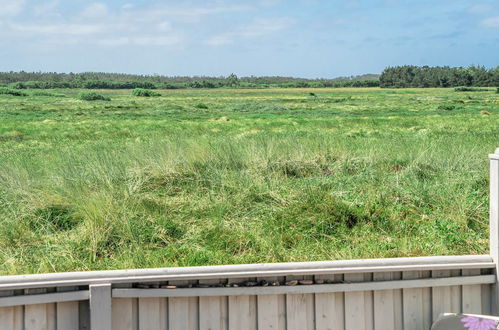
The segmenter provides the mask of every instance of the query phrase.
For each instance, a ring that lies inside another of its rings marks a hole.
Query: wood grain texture
[[[65,302],[57,303],[56,307],[57,329],[60,330],[64,329],[71,330],[79,330],[79,301],[73,301],[71,302]],[[77,291],[79,289],[76,287],[65,287],[61,288],[57,288],[57,292]]]
[[[414,288],[410,289],[403,289],[403,330],[425,330],[424,314],[423,303],[423,290],[420,288]],[[412,271],[410,272],[404,272],[402,275],[403,279],[415,279],[421,277],[421,272]]]
[[[227,308],[228,308],[227,297],[220,296],[222,297],[199,297],[199,330],[224,330],[228,329],[228,325]],[[216,284],[220,281],[207,280],[200,280],[199,283],[202,284]]]
[[[365,292],[363,291],[345,292],[345,330],[366,330],[366,321],[365,298]],[[344,277],[345,282],[360,282],[364,281],[364,274],[345,274]]]
[[[394,290],[381,290],[377,291],[374,291],[374,328],[377,330],[396,330],[395,317],[395,307]],[[385,280],[393,280],[393,273],[388,272],[386,273],[374,273],[372,278],[376,281]]]

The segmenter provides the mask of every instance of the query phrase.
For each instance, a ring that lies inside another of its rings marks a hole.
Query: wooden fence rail
[[[218,266],[67,273],[0,277],[0,330],[72,330],[81,329],[104,330],[208,330],[258,329],[295,330],[312,329],[347,330],[427,330],[440,314],[446,312],[459,312],[498,315],[497,303],[499,294],[497,276],[499,253],[499,149],[490,158],[490,255],[466,256],[446,256],[270,264]]]

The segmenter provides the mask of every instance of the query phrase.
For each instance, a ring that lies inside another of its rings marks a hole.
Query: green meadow
[[[499,95],[493,90],[461,92],[450,89],[263,89],[169,90],[156,97],[132,96],[131,90],[95,91],[111,100],[84,101],[80,90],[25,91],[23,95],[0,95],[0,274],[10,274],[133,268],[436,255],[482,254],[488,251],[488,156],[499,144]]]

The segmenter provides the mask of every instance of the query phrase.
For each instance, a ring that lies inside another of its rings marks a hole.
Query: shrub
[[[496,93],[499,94],[499,87],[497,87]]]
[[[56,97],[65,97],[66,95],[59,93],[54,93],[47,91],[41,90],[37,90],[32,92],[31,91],[31,96],[39,96]]]
[[[82,92],[77,95],[78,99],[86,101],[97,101],[99,100],[104,101],[108,101],[112,100],[110,98],[103,95],[99,94],[95,92]]]
[[[25,92],[18,90],[7,88],[0,88],[0,94],[6,95],[19,96],[27,96],[27,94]]]
[[[450,104],[443,104],[438,106],[438,110],[443,110],[450,111],[455,109],[455,106]]]
[[[139,88],[137,88],[132,90],[132,94],[133,96],[144,97],[152,97],[161,96],[161,94],[157,92],[147,89]]]
[[[457,92],[481,92],[488,91],[490,90],[485,88],[467,87],[456,87],[454,90]]]
[[[208,106],[206,104],[202,103],[199,103],[195,105],[196,108],[201,109],[208,109]]]

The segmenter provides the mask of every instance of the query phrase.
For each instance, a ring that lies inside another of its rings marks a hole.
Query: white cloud
[[[3,16],[5,17],[10,16],[15,16],[18,14],[24,9],[25,5],[25,0],[0,0],[0,17]]]
[[[103,3],[93,3],[88,6],[82,11],[81,16],[89,18],[97,18],[106,16],[108,13],[108,6]]]
[[[147,46],[174,46],[179,44],[182,42],[182,38],[178,35],[171,35],[169,36],[145,36],[131,37],[109,38],[105,38],[97,39],[96,42],[98,45],[107,46],[124,46],[128,45]]]
[[[225,45],[233,43],[233,35],[229,34],[222,34],[220,35],[214,36],[209,38],[204,42],[206,45],[213,46],[218,46]]]
[[[499,16],[495,16],[497,17],[490,17],[482,20],[481,23],[484,26],[490,28],[499,28]]]
[[[49,36],[58,35],[84,35],[97,34],[106,31],[106,27],[103,25],[94,24],[96,25],[86,24],[10,24],[9,26],[11,30],[16,31],[14,32],[28,33],[32,35],[45,35]]]
[[[166,21],[163,21],[157,25],[157,29],[160,31],[165,32],[172,31],[172,27],[170,22]]]
[[[250,24],[241,28],[238,34],[244,37],[259,37],[271,34],[285,29],[290,26],[293,22],[293,20],[289,18],[273,18],[271,19],[256,19]]]
[[[481,13],[485,13],[492,9],[490,5],[484,4],[477,4],[472,6],[467,10],[471,13],[475,13],[477,14]]]
[[[276,33],[285,29],[292,25],[294,21],[293,19],[284,17],[284,18],[261,19],[261,18],[255,20],[248,24],[238,28],[233,32],[216,35],[209,38],[203,43],[210,46],[218,46],[230,44],[237,38],[257,38]]]

